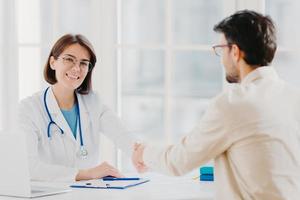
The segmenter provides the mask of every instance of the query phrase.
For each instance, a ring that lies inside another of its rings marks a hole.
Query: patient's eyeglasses
[[[215,54],[218,56],[221,56],[223,52],[223,48],[227,47],[231,47],[233,45],[231,44],[224,44],[222,45],[216,45],[212,46],[213,49]]]

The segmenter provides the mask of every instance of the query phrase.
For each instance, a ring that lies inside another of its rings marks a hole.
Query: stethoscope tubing
[[[47,98],[47,93],[50,87],[49,87],[45,90],[44,95],[44,106],[45,108],[50,121],[47,127],[47,134],[48,138],[52,138],[51,137],[50,131],[51,125],[54,125],[58,127],[61,132],[62,136],[64,134],[64,130],[54,122],[50,113],[49,109],[47,105],[47,101],[46,96]],[[79,124],[78,122],[79,130],[80,142],[80,146],[83,147],[84,145],[82,134],[82,130],[81,123],[80,113],[79,102],[78,101],[76,105],[78,113],[78,118]],[[77,95],[76,98],[77,100]]]

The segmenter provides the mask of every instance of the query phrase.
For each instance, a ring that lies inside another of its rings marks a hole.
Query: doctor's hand
[[[143,173],[147,171],[148,169],[148,168],[145,164],[143,160],[143,156],[145,145],[137,143],[135,143],[134,146],[134,148],[132,156],[132,160],[133,164],[139,173]]]
[[[108,162],[103,162],[103,163],[97,166],[92,168],[79,170],[79,171],[76,177],[76,181],[82,180],[86,180],[97,179],[107,176],[111,176],[121,178],[119,177],[124,177],[117,169],[107,163]]]

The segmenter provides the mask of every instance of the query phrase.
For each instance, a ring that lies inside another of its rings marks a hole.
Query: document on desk
[[[71,185],[70,187],[75,188],[83,188],[102,189],[126,189],[130,187],[138,186],[139,185],[150,181],[149,179],[137,178],[132,179],[132,178],[125,178],[118,180],[119,179],[107,180],[99,179],[87,181],[78,181]]]

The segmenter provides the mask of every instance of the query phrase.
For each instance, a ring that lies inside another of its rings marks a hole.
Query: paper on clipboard
[[[126,189],[130,187],[136,186],[150,181],[149,179],[129,180],[127,181],[121,180],[123,181],[104,181],[101,179],[96,179],[98,180],[82,181],[78,181],[71,185],[70,187],[75,188],[82,188],[101,189]]]

